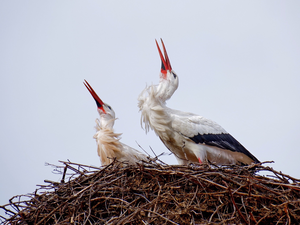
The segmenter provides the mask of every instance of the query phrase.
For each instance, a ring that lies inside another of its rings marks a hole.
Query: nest
[[[41,185],[32,195],[14,196],[8,205],[0,206],[9,218],[1,217],[4,224],[136,224],[300,224],[300,180],[273,170],[272,168],[257,164],[245,167],[237,166],[192,165],[186,166],[171,166],[151,161],[133,165],[125,165],[115,161],[105,167],[99,168],[63,161],[61,166],[56,166],[56,171],[60,170],[62,175],[62,182],[45,181],[48,185]],[[258,175],[265,171],[272,175]],[[21,200],[26,196],[27,200]]]

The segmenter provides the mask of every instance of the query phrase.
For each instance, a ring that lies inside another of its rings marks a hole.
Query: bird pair
[[[164,53],[164,56],[156,40],[156,43],[162,63],[161,65],[160,80],[159,84],[146,87],[141,93],[138,98],[138,105],[141,112],[141,125],[145,128],[146,134],[151,128],[165,145],[175,156],[179,164],[184,165],[191,163],[201,163],[209,161],[219,165],[231,164],[248,165],[252,163],[259,163],[259,160],[254,156],[223,128],[215,122],[198,115],[168,108],[166,105],[166,101],[171,98],[174,93],[177,89],[179,83],[177,74],[172,69],[168,55],[163,41],[161,40]],[[92,95],[96,102],[100,116],[100,120],[97,120],[97,132],[94,136],[97,142],[98,148],[98,153],[102,165],[108,165],[115,157],[118,161],[127,162],[132,164],[141,160],[147,160],[147,156],[139,151],[120,142],[120,134],[114,134],[113,127],[115,119],[115,114],[111,107],[103,102],[98,96],[86,80],[85,85]]]

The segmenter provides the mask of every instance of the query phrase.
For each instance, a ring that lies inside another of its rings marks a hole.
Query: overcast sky
[[[59,181],[62,177],[52,173],[52,168],[44,163],[59,164],[57,160],[65,160],[88,165],[100,166],[95,140],[93,139],[95,120],[98,116],[95,102],[83,84],[84,78],[88,81],[103,101],[111,105],[119,118],[115,124],[115,132],[123,133],[121,141],[139,150],[138,143],[151,154],[150,145],[157,154],[168,151],[152,131],[146,135],[140,124],[140,116],[137,105],[137,97],[146,85],[158,84],[161,61],[154,40],[163,37],[173,69],[179,76],[179,88],[168,103],[169,107],[201,115],[219,123],[261,161],[274,160],[273,168],[300,179],[300,150],[298,146],[300,137],[300,105],[300,1],[143,1],[87,1],[63,0],[41,1],[0,1],[0,103],[1,107],[0,128],[0,205],[7,203],[12,196],[34,192],[37,184],[44,184],[45,179]],[[169,164],[178,164],[174,156],[166,156],[161,159]]]

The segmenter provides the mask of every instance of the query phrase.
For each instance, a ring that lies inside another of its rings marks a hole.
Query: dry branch
[[[10,203],[0,207],[6,213],[7,218],[0,216],[0,220],[5,224],[146,224],[281,224],[300,224],[300,180],[259,164],[246,167],[234,166],[227,166],[219,167],[212,165],[171,166],[154,162],[145,162],[132,166],[124,165],[118,162],[114,162],[105,167],[100,168],[69,162],[60,162],[64,166],[56,166],[56,171],[61,171],[62,178],[61,183],[46,180],[47,185],[43,185],[29,196],[24,195],[12,197]],[[269,172],[273,176],[263,176],[258,174],[262,171]]]

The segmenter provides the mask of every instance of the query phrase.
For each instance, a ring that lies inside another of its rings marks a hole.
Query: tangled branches
[[[26,200],[21,200],[23,196],[17,196],[11,199],[9,204],[0,207],[8,214],[10,218],[2,218],[5,224],[63,224],[67,223],[76,224],[208,224],[298,224],[300,220],[300,180],[294,178],[276,171],[271,168],[258,164],[246,167],[234,166],[217,167],[210,165],[171,166],[159,164],[154,162],[146,162],[133,166],[123,165],[116,161],[103,168],[97,168],[69,162],[61,162],[64,166],[56,166],[62,170],[63,177],[60,183],[48,181],[49,185],[42,186]],[[271,173],[272,176],[257,175],[261,171]],[[67,182],[65,177],[67,173],[70,173]]]

